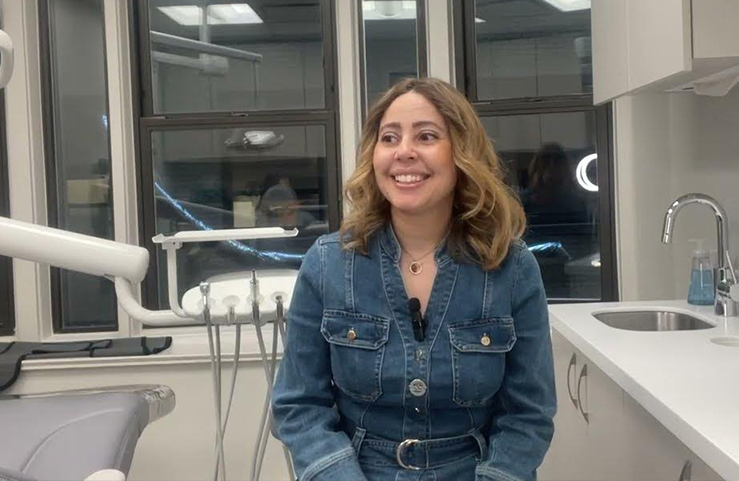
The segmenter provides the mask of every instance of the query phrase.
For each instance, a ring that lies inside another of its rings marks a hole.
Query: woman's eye
[[[419,139],[422,141],[430,141],[438,139],[438,135],[432,132],[424,132],[419,135]]]
[[[390,143],[394,141],[395,140],[395,136],[391,134],[382,134],[380,138],[381,142],[386,143]]]

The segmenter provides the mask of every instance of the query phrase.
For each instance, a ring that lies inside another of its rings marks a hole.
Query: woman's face
[[[410,92],[397,97],[386,111],[380,122],[378,139],[374,150],[373,161],[376,181],[381,191],[394,210],[411,215],[424,215],[436,212],[447,215],[451,210],[456,182],[456,169],[453,161],[451,140],[445,120],[433,104],[420,94],[414,92]]]

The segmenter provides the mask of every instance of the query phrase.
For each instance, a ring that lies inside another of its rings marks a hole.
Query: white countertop
[[[726,319],[713,315],[713,306],[693,306],[684,301],[646,301],[640,302],[574,304],[551,305],[549,309],[551,325],[657,419],[689,448],[699,456],[726,480],[739,480],[739,348],[711,343],[712,338],[730,336],[739,340],[739,318]],[[636,310],[667,310],[688,313],[717,326],[711,329],[664,332],[631,331],[612,328],[592,317],[593,312],[608,310]]]

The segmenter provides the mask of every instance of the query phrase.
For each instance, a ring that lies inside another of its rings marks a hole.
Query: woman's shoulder
[[[351,250],[346,248],[346,244],[349,240],[345,234],[343,240],[340,231],[336,231],[330,233],[324,234],[317,238],[313,246],[320,249],[323,253],[323,255],[340,254],[342,251]]]
[[[488,271],[497,271],[499,272],[514,269],[521,264],[522,261],[527,262],[529,255],[533,260],[533,255],[530,251],[527,244],[521,238],[515,238],[510,241],[506,255],[498,266]],[[487,270],[477,264],[483,271]]]
[[[333,232],[321,235],[317,240],[316,243],[321,246],[334,245],[341,245],[341,239],[339,231]]]

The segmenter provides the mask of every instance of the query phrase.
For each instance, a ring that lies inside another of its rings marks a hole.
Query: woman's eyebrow
[[[413,122],[412,126],[415,130],[420,127],[426,127],[430,126],[441,130],[445,130],[436,123],[432,121],[426,120],[422,120],[424,121],[419,121]],[[387,128],[390,128],[400,130],[401,126],[399,122],[390,122],[385,124],[381,125],[380,129],[381,131]]]
[[[441,130],[445,130],[443,128],[433,121],[426,120],[424,121],[419,121],[415,122],[412,124],[413,128],[426,127],[430,127],[428,126],[434,127]]]

